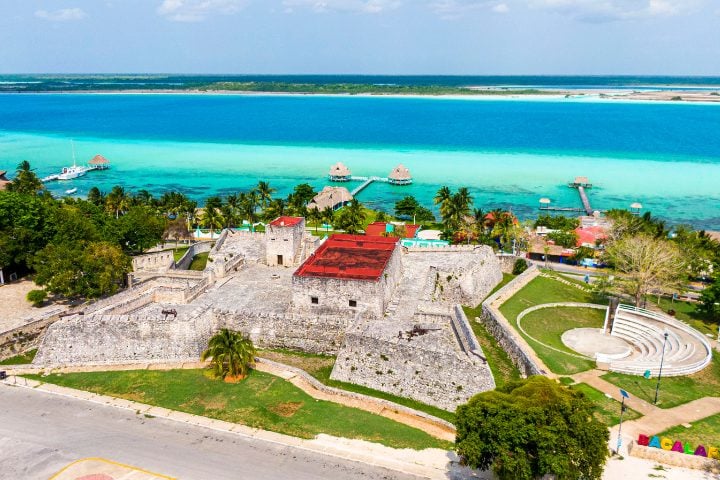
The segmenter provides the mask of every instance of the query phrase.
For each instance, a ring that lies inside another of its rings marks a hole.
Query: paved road
[[[22,388],[0,385],[0,480],[45,480],[73,460],[89,457],[102,457],[185,480],[230,479],[380,479],[417,480],[417,477],[271,443],[155,418],[146,418],[133,412]]]

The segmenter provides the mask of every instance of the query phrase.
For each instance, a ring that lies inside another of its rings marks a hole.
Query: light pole
[[[658,399],[660,382],[662,374],[662,370],[664,361],[664,357],[665,349],[669,333],[665,331],[664,336],[664,340],[662,352],[661,359],[660,367],[657,381],[656,388],[654,403],[655,404],[657,404]]]
[[[622,442],[621,432],[622,426],[623,414],[626,409],[624,403],[626,398],[629,398],[629,394],[624,390],[620,388],[620,393],[622,398],[621,409],[619,424],[617,443],[617,448],[616,452],[619,456]]]

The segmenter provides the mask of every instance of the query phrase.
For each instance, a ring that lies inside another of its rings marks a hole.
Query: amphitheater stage
[[[578,328],[564,332],[561,337],[562,342],[568,347],[577,352],[593,359],[599,354],[616,359],[624,358],[630,356],[633,351],[633,347],[626,341],[618,337],[605,334],[603,329],[591,328]]]

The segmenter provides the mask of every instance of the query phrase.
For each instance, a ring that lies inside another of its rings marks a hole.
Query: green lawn
[[[688,443],[694,448],[700,445],[720,447],[720,414],[716,414],[695,422],[689,428],[679,425],[673,427],[660,433],[654,432],[659,436],[664,436],[669,438],[673,441],[680,441],[684,443]]]
[[[501,386],[510,381],[520,379],[520,375],[519,371],[505,351],[482,323],[475,319],[480,318],[482,314],[482,303],[476,307],[472,308],[465,306],[463,308],[475,335],[487,359],[495,380],[496,386]],[[503,273],[503,279],[490,293],[486,298],[493,294],[515,278],[516,276],[507,273]]]
[[[444,410],[440,408],[422,403],[406,397],[402,397],[363,386],[330,379],[330,375],[335,362],[335,357],[331,356],[318,355],[286,350],[259,350],[258,356],[272,360],[304,370],[325,385],[348,391],[367,395],[373,397],[388,400],[410,408],[424,412],[452,423],[456,422],[454,413]]]
[[[209,252],[205,252],[194,256],[190,264],[189,269],[190,270],[203,271],[207,265]]]
[[[447,449],[452,448],[452,443],[436,439],[419,430],[371,413],[330,402],[316,400],[285,380],[269,374],[254,371],[244,380],[236,384],[229,384],[213,378],[208,370],[181,370],[159,371],[138,370],[131,371],[55,374],[43,377],[28,376],[37,380],[108,395],[277,432],[303,438],[312,438],[320,433],[377,442],[391,447],[421,449],[433,447]]]
[[[712,363],[702,371],[690,376],[678,377],[663,377],[661,380],[658,407],[663,408],[670,408],[707,396],[720,396],[720,361],[717,355],[713,355]],[[628,375],[610,372],[602,376],[602,378],[624,389],[633,395],[652,403],[654,399],[657,377],[646,379],[642,376]]]
[[[613,426],[619,423],[621,403],[611,398],[609,398],[602,392],[585,383],[575,384],[570,386],[571,389],[582,392],[589,399],[595,404],[596,408],[594,414],[596,418],[604,423],[609,427]],[[642,415],[634,410],[627,408],[623,416],[623,421],[632,420],[640,417]]]
[[[517,315],[526,309],[536,305],[559,302],[570,302],[593,303],[591,294],[553,279],[544,277],[536,277],[512,297],[500,306],[500,310],[512,325],[517,329]],[[602,310],[586,309],[556,308],[558,309],[544,309],[530,314],[523,319],[523,326],[532,336],[537,336],[539,340],[554,346],[559,345],[566,351],[559,339],[560,333],[573,328],[602,326],[602,322],[598,325],[598,315],[602,315]],[[573,357],[545,348],[517,330],[528,342],[535,350],[538,355],[555,374],[570,374],[594,368],[594,362]]]
[[[718,324],[709,319],[706,315],[696,309],[697,304],[685,301],[672,301],[670,298],[661,298],[659,307],[666,313],[670,310],[675,310],[675,317],[701,332],[703,335],[710,334],[714,338],[718,335]],[[657,297],[647,296],[647,302],[657,306]]]
[[[185,246],[187,247],[180,247],[173,249],[174,258],[175,262],[177,262],[182,258],[189,248],[189,247]]]
[[[605,317],[605,311],[597,309],[566,307],[557,307],[538,310],[527,315],[522,319],[522,326],[532,339],[524,335],[537,354],[550,369],[555,373],[563,375],[570,375],[595,368],[595,361],[574,357],[578,354],[564,345],[560,337],[565,331],[576,328],[602,328]],[[533,339],[563,352],[567,352],[569,356],[541,345]]]
[[[21,365],[28,364],[32,362],[37,352],[37,349],[33,349],[26,352],[0,361],[0,365]]]

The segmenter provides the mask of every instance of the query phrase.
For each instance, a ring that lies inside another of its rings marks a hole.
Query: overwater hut
[[[0,170],[0,190],[4,190],[5,189],[7,185],[11,183],[12,182],[5,177],[6,173],[8,173],[4,170]]]
[[[339,182],[345,182],[350,181],[351,177],[351,172],[348,167],[343,164],[341,161],[330,167],[329,176],[330,181]]]
[[[105,170],[110,168],[110,163],[104,156],[97,154],[89,163],[90,166],[97,170]]]
[[[396,185],[408,185],[412,183],[412,178],[408,169],[404,165],[400,164],[389,173],[388,179],[389,183]]]
[[[346,187],[339,187],[325,186],[322,191],[317,194],[307,206],[307,210],[316,209],[320,211],[324,210],[328,207],[330,207],[334,210],[338,209],[352,201],[353,197]]]

